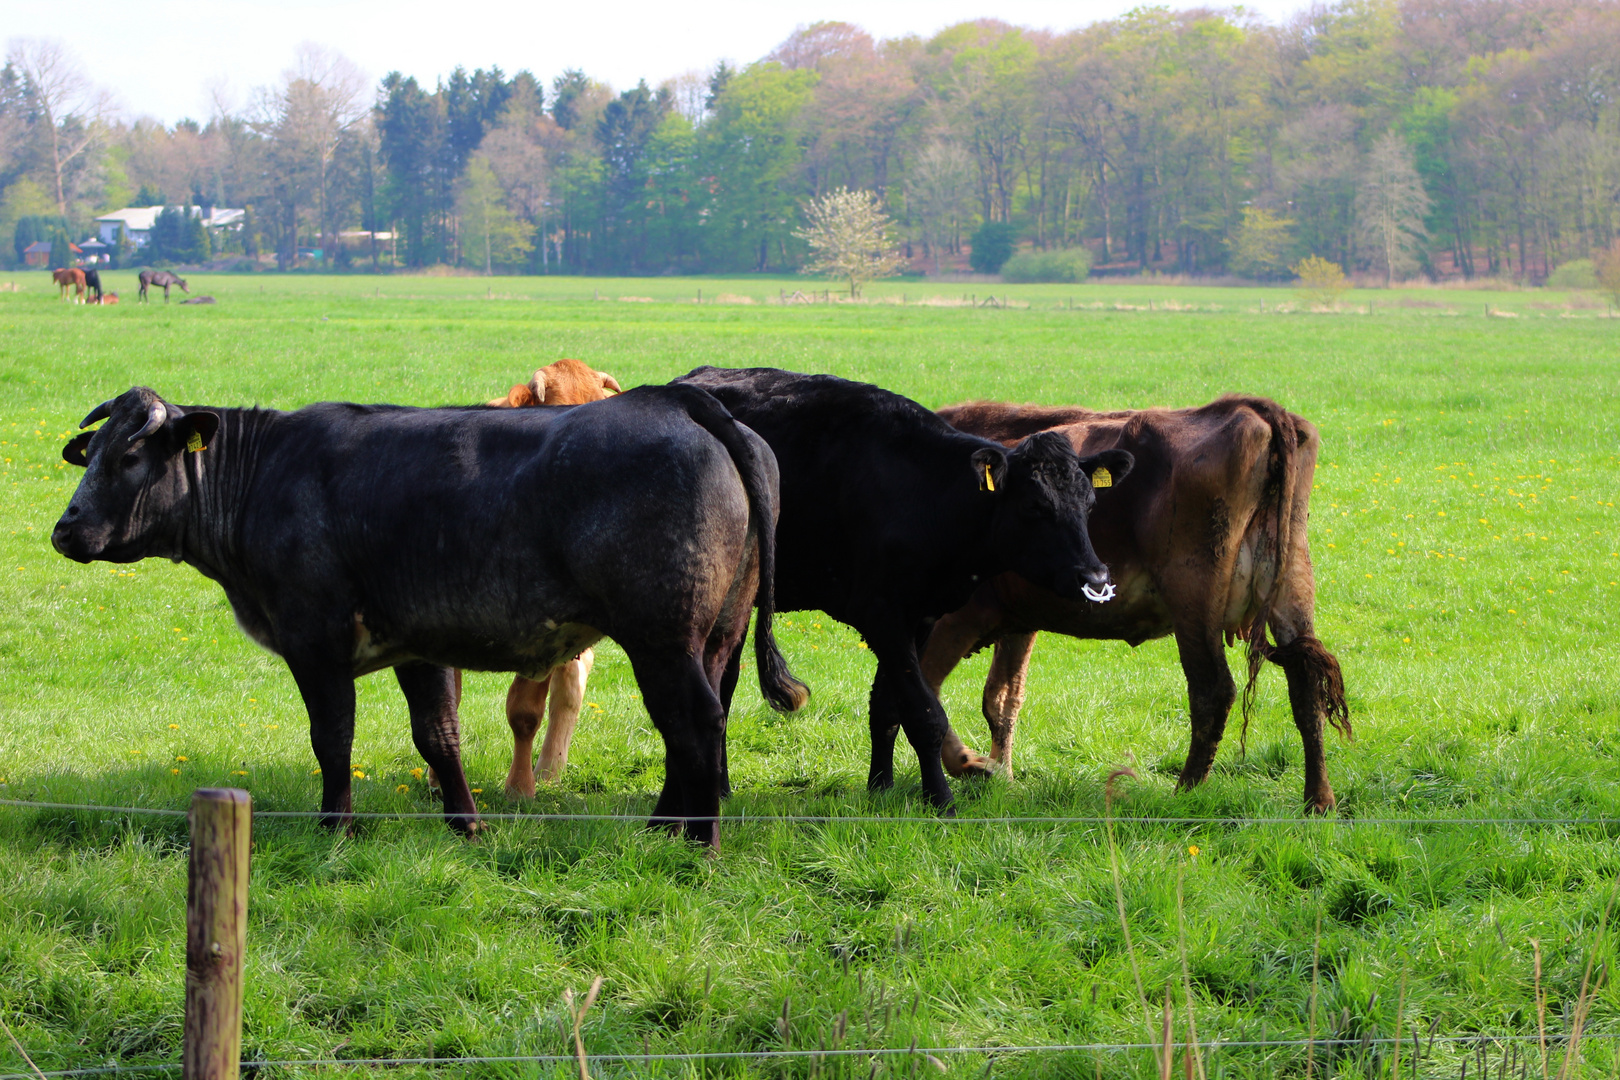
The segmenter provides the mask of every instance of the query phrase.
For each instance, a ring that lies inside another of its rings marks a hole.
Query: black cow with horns
[[[552,409],[418,408],[325,403],[294,411],[175,406],[141,386],[95,408],[81,425],[108,423],[69,442],[62,456],[87,471],[51,538],[57,551],[78,561],[132,562],[153,555],[186,562],[222,585],[244,632],[285,659],[305,701],[323,781],[321,808],[329,825],[349,819],[356,676],[392,666],[407,700],[415,745],[443,781],[446,820],[459,831],[476,828],[476,808],[461,765],[453,668],[543,674],[605,635],[618,641],[632,664],[646,706],[666,745],[666,779],[651,822],[715,845],[724,767],[723,677],[744,637],[751,608],[760,608],[755,646],[762,692],[775,707],[791,711],[808,696],[777,650],[770,624],[778,493],[777,465],[769,447],[706,393],[693,387],[645,387],[585,406]]]

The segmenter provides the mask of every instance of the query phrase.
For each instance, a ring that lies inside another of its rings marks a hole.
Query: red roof
[[[52,249],[52,243],[49,241],[37,241],[24,249],[24,254],[30,254],[49,253]],[[71,253],[82,253],[82,249],[77,245],[70,242],[69,246]]]

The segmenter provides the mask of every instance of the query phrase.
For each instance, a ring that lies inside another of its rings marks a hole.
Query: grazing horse
[[[70,290],[72,290],[71,302],[83,304],[86,282],[86,272],[76,267],[52,270],[53,282],[60,287],[60,296],[63,301],[70,301]]]
[[[148,286],[159,286],[163,288],[165,303],[169,301],[169,288],[176,285],[189,295],[186,281],[169,271],[142,270],[139,275],[139,283],[138,302],[148,302]]]
[[[84,282],[87,290],[93,290],[94,298],[87,301],[98,304],[103,302],[103,288],[98,269],[91,268],[83,271]]]

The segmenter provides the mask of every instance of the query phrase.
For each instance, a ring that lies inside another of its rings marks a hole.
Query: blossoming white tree
[[[852,191],[841,187],[805,204],[804,211],[809,226],[794,233],[809,245],[811,256],[803,269],[809,273],[833,275],[849,279],[851,299],[858,298],[863,284],[877,278],[892,276],[900,271],[905,262],[891,236],[892,223],[883,210],[880,198],[871,191]]]

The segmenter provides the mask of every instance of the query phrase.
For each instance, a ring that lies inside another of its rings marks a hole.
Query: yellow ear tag
[[[193,452],[201,451],[204,447],[202,439],[198,432],[193,431],[188,438],[186,445],[187,450]]]
[[[1104,488],[1112,486],[1112,480],[1111,473],[1104,467],[1099,467],[1092,474],[1092,484],[1094,488]]]
[[[984,482],[983,489],[993,492],[995,491],[991,466],[989,463],[984,463]]]

